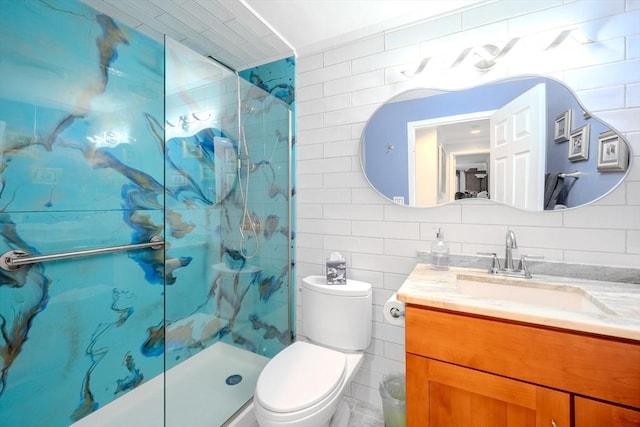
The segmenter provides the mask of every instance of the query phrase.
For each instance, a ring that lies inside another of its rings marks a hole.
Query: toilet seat
[[[257,381],[255,397],[261,406],[274,413],[284,414],[301,411],[315,405],[333,395],[342,385],[345,380],[347,359],[345,354],[337,351],[305,342],[298,341],[284,349],[265,366]]]

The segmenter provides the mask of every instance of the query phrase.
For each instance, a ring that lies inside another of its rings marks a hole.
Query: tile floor
[[[370,406],[351,398],[345,398],[347,403],[351,409],[351,416],[349,422],[349,427],[384,427],[383,414],[381,409]]]
[[[346,397],[345,400],[351,410],[351,414],[348,427],[384,427],[384,423],[382,410],[368,405],[351,398]],[[239,415],[236,419],[222,425],[222,427],[259,427],[253,413],[253,408],[247,408],[243,414]]]

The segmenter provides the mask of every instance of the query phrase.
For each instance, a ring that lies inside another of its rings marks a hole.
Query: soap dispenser
[[[431,248],[431,268],[438,270],[449,270],[449,248],[444,239],[444,235],[440,228],[439,228],[436,234],[436,240],[432,243]]]

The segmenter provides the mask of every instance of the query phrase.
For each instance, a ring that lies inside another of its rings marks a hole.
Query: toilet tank
[[[301,297],[303,334],[308,338],[316,343],[337,349],[352,351],[365,350],[371,341],[372,317],[372,288],[369,283],[348,279],[346,285],[327,285],[326,276],[309,276],[302,279],[302,293]]]

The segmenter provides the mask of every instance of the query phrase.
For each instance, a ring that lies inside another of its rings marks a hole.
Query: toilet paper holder
[[[397,293],[394,293],[385,303],[383,309],[383,316],[385,320],[389,323],[393,325],[400,326],[404,326],[405,320],[405,306],[403,302],[397,299]]]
[[[404,310],[400,310],[402,309],[396,307],[392,307],[389,311],[391,316],[394,318],[399,318],[404,316]]]

